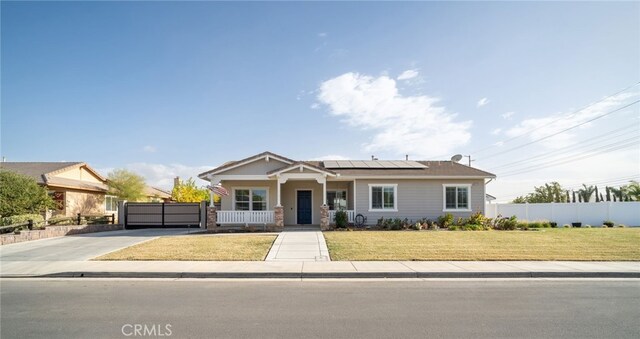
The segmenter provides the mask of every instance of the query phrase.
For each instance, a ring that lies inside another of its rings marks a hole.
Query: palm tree
[[[631,198],[636,201],[640,201],[640,184],[638,181],[632,180],[630,184],[625,186],[627,195]]]
[[[583,184],[583,188],[578,191],[580,196],[581,196],[583,201],[588,203],[591,197],[594,193],[595,191],[595,187],[591,185],[589,186]]]

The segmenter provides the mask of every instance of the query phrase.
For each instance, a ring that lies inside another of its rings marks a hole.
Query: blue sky
[[[528,191],[532,186],[556,179],[569,186],[581,182],[612,182],[639,175],[640,146],[634,146],[527,173],[516,173],[556,159],[575,157],[589,150],[579,145],[607,132],[626,127],[619,139],[606,137],[594,140],[593,148],[640,134],[639,104],[570,131],[506,154],[497,154],[518,145],[537,140],[638,99],[638,86],[549,126],[544,125],[640,81],[640,3],[526,3],[508,2],[474,3],[358,3],[70,2],[2,3],[1,154],[11,161],[85,161],[102,171],[124,167],[140,172],[153,184],[169,188],[173,175],[191,176],[226,161],[268,150],[296,159],[337,158],[367,159],[373,154],[382,159],[402,159],[406,153],[413,159],[447,159],[455,153],[471,154],[477,161],[474,165],[500,175],[487,189],[501,198]],[[500,165],[538,155],[537,159],[506,169]],[[509,142],[499,143],[523,133],[530,133]],[[555,150],[558,158],[544,155]],[[560,149],[576,144],[574,151]]]

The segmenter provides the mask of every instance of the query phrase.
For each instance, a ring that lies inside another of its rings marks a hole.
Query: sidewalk
[[[579,262],[559,261],[551,262],[537,261],[494,261],[488,262],[466,261],[341,261],[307,262],[303,261],[261,262],[163,261],[3,261],[0,270],[0,278],[19,277],[82,277],[165,278],[542,278],[546,277],[567,278],[640,278],[640,262]]]
[[[325,239],[319,227],[312,228],[308,227],[301,228],[285,227],[284,231],[280,233],[274,242],[265,260],[270,261],[285,262],[289,261],[304,262],[329,261],[329,254]]]

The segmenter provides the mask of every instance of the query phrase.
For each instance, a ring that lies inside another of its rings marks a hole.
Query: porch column
[[[283,180],[279,174],[277,177],[277,202],[276,206],[282,206],[281,203],[281,184],[285,183],[286,181],[287,180]]]
[[[326,178],[323,182],[323,205],[327,205],[327,197],[326,182]]]

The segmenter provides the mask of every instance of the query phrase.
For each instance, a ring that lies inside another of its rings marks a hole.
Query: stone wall
[[[206,229],[211,232],[216,232],[218,228],[217,224],[217,220],[216,207],[214,206],[210,206],[212,207],[207,207],[206,220]]]
[[[329,211],[329,206],[325,204],[320,206],[320,226],[321,230],[327,230],[330,228]]]
[[[0,235],[0,245],[16,243],[33,240],[49,238],[77,234],[89,233],[107,231],[122,230],[124,226],[115,224],[117,225],[80,225],[58,226],[49,226],[42,230],[35,230],[27,231],[23,230],[20,234],[6,234]]]

